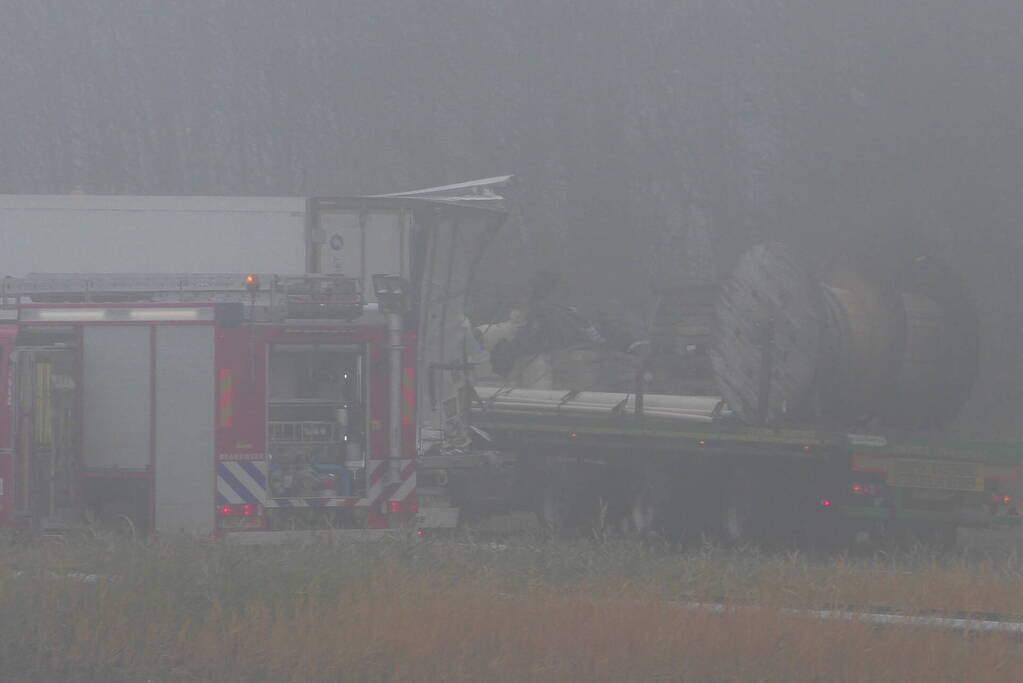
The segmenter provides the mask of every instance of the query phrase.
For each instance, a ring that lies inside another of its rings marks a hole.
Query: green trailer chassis
[[[820,430],[755,428],[730,419],[700,422],[654,420],[631,416],[593,418],[565,415],[507,413],[483,409],[473,412],[472,424],[487,433],[498,446],[523,454],[564,452],[571,458],[590,453],[597,459],[613,453],[617,463],[634,461],[638,464],[652,457],[667,461],[697,456],[703,461],[740,462],[768,468],[798,462],[805,468],[812,462],[836,472],[848,472],[847,482],[856,476],[853,464],[863,462],[872,465],[866,471],[882,472],[893,463],[956,463],[977,477],[974,493],[997,490],[998,482],[1019,481],[1023,452],[1023,444],[962,442],[931,434],[870,435]],[[863,522],[905,521],[982,528],[1018,526],[1022,520],[1015,507],[998,509],[983,504],[943,510],[913,508],[905,492],[912,487],[888,485],[889,498],[883,506],[849,505],[839,490],[825,513]],[[942,489],[940,482],[932,488]]]

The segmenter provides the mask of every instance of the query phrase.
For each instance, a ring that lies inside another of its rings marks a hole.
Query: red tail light
[[[259,512],[258,505],[247,503],[245,504],[230,504],[218,506],[217,510],[219,515],[223,517],[237,516],[250,517],[257,516]]]
[[[824,498],[826,499],[821,499],[820,503],[821,507],[825,508],[829,508],[832,506],[832,502],[830,499]]]
[[[390,512],[395,514],[404,512],[414,514],[418,512],[419,508],[418,504],[414,502],[395,501],[393,500],[389,502],[388,508]]]

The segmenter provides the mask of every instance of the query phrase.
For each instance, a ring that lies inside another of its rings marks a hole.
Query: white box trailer
[[[99,195],[0,195],[0,275],[21,276],[34,272],[62,273],[242,273],[255,272],[302,273],[306,259],[304,241],[307,199],[298,197],[126,196]]]

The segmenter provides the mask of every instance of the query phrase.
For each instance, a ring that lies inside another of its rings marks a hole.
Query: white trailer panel
[[[316,251],[318,262],[313,265],[313,271],[326,274],[339,274],[360,279],[366,301],[376,301],[372,283],[372,274],[398,275],[405,278],[410,278],[410,259],[412,216],[410,211],[390,209],[359,210],[340,209],[320,211],[316,243],[320,246]]]
[[[0,195],[0,275],[21,276],[31,272],[100,273],[268,272],[297,273],[305,271],[305,199],[290,197],[213,197],[58,195]]]
[[[167,326],[156,326],[155,401],[155,531],[162,534],[210,535],[214,530],[215,499],[214,348],[214,328],[210,326]]]
[[[150,331],[148,326],[116,325],[88,325],[84,327],[82,380],[83,400],[83,457],[85,468],[106,469],[118,468],[131,471],[143,471],[150,465],[150,380],[151,370],[150,347]]]

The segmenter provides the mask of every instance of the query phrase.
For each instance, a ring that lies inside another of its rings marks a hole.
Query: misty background
[[[865,251],[889,255],[938,254],[960,267],[982,312],[984,342],[981,379],[960,425],[980,433],[1022,437],[1023,326],[1018,269],[1023,258],[1023,4],[1015,0],[862,0],[518,0],[248,0],[181,3],[152,0],[4,0],[0,39],[0,193],[311,196],[397,191],[504,173],[517,173],[511,220],[488,262],[482,287],[523,280],[537,268],[557,269],[575,292],[645,304],[655,286],[710,281],[725,273],[742,249],[768,239],[782,239],[819,253]]]

